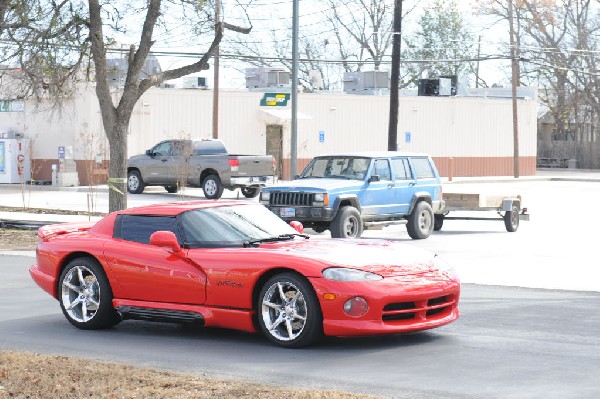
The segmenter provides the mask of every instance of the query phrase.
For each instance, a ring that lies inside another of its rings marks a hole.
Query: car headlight
[[[317,204],[313,204],[315,205],[320,205],[327,206],[329,203],[328,193],[315,193],[313,197],[313,202]]]
[[[267,201],[267,203],[270,199],[270,192],[261,191],[260,196],[260,200],[263,201]]]
[[[323,271],[323,276],[329,280],[340,281],[372,281],[381,280],[384,278],[382,276],[377,274],[360,270],[347,268],[328,268]]]

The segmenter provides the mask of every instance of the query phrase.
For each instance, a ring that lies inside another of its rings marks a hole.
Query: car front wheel
[[[118,323],[119,319],[115,310],[112,306],[113,297],[111,288],[102,268],[95,259],[85,257],[75,259],[68,263],[60,275],[58,291],[61,309],[69,322],[80,329],[99,329],[109,327]]]
[[[260,292],[257,305],[259,326],[265,336],[272,342],[282,347],[293,348],[310,345],[318,340],[322,335],[322,313],[316,296],[309,282],[303,277],[293,273],[281,273],[270,278],[263,287]]]

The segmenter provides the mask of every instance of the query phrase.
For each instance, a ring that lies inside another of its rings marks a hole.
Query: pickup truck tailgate
[[[273,157],[269,155],[229,155],[229,163],[231,166],[231,177],[252,176],[273,176]]]

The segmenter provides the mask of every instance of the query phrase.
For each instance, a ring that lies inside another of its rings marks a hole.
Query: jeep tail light
[[[239,160],[237,159],[228,159],[228,162],[231,167],[238,167],[239,165]]]

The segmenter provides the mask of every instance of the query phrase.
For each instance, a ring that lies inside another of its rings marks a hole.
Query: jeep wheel
[[[356,208],[352,206],[345,206],[339,209],[335,217],[332,221],[330,225],[331,236],[334,238],[360,238],[363,231],[363,225],[360,214]]]
[[[412,213],[407,217],[408,222],[406,226],[409,236],[413,239],[423,239],[428,238],[432,231],[434,226],[434,215],[431,207],[426,201],[419,201],[416,205]]]
[[[444,215],[442,214],[435,214],[434,217],[434,225],[433,230],[435,231],[439,231],[442,229],[444,221]]]

